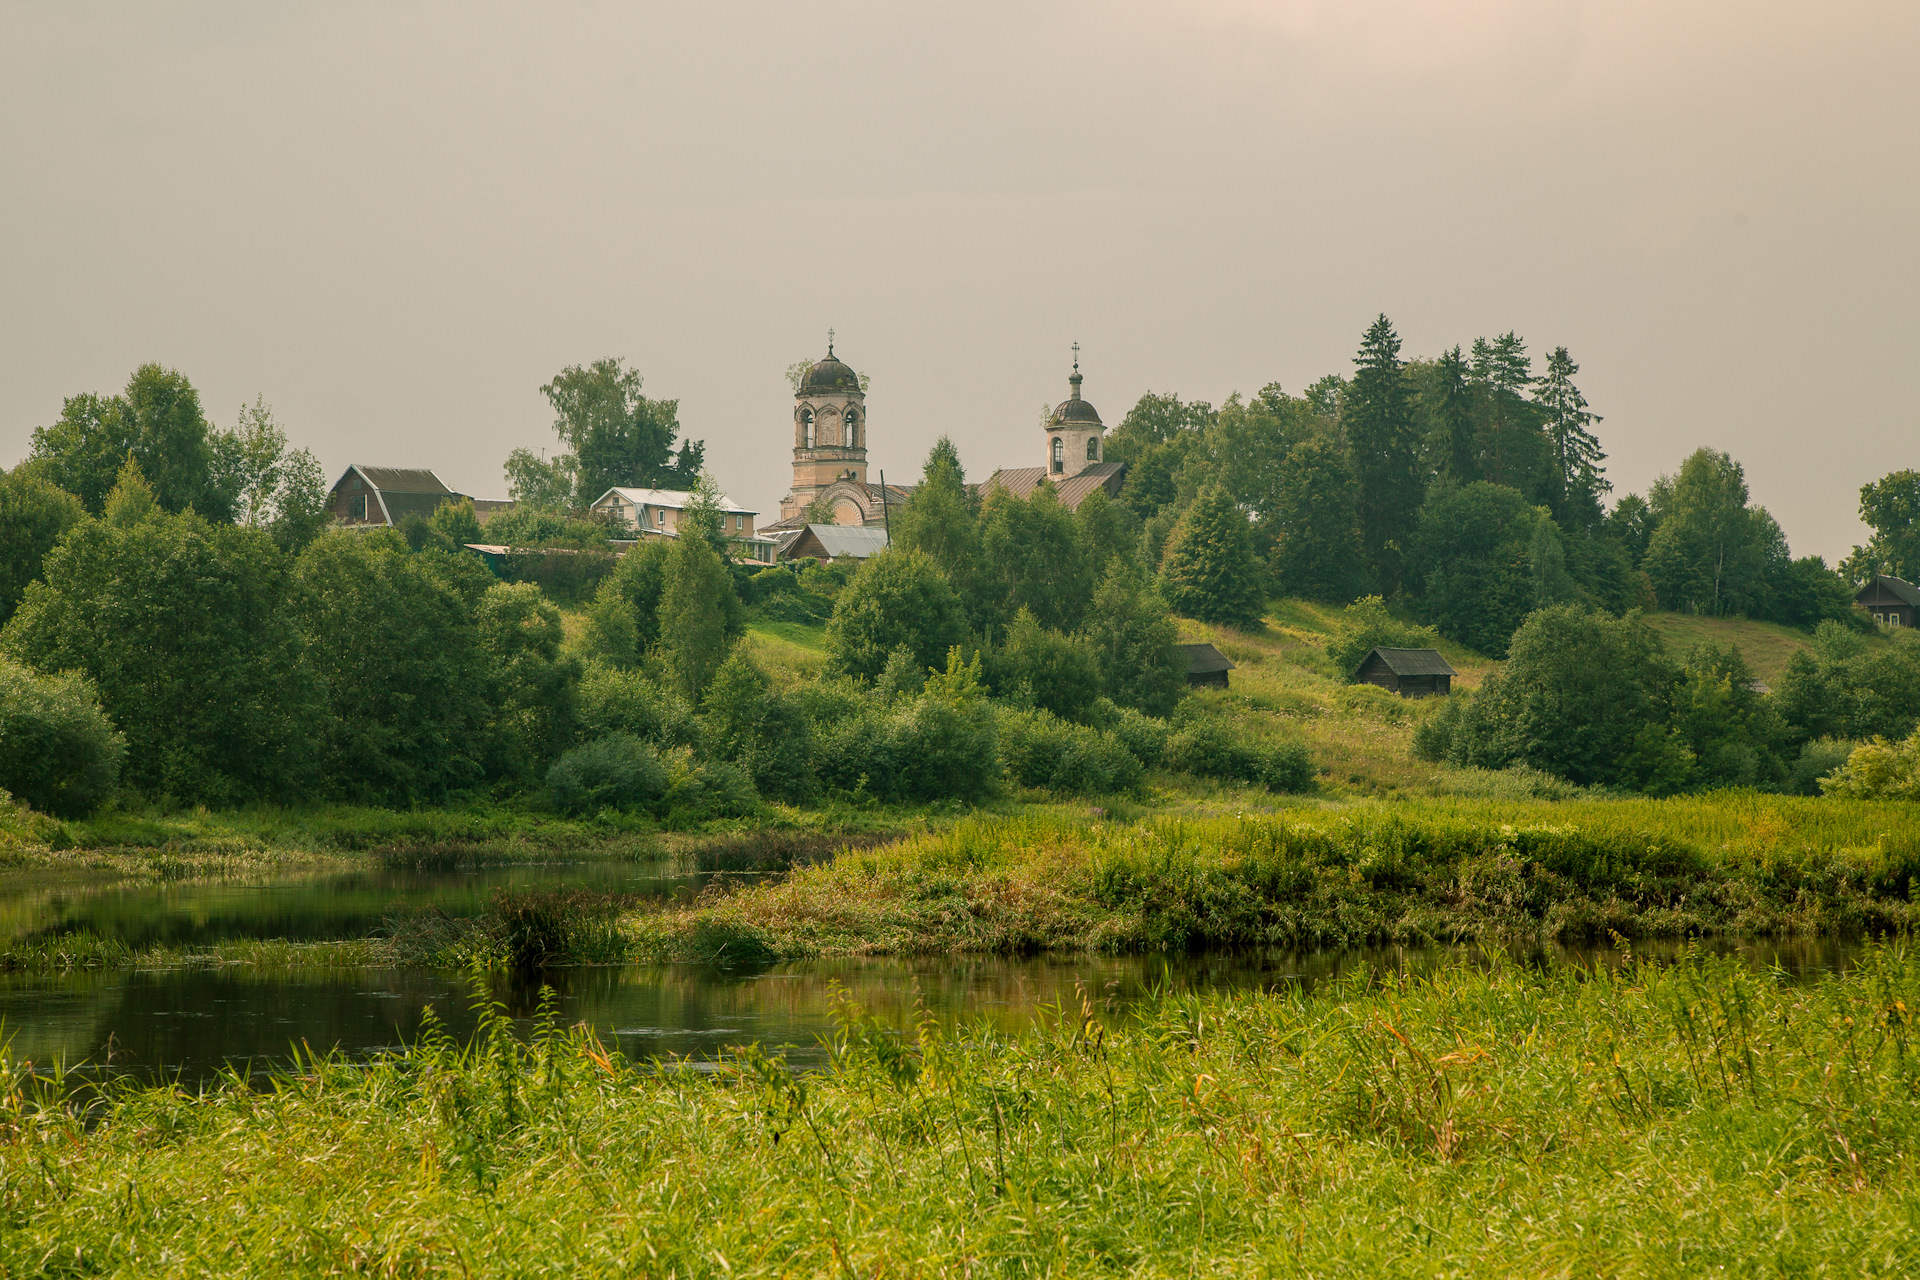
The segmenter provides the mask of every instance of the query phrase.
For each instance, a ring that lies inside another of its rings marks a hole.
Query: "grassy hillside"
[[[1770,685],[1777,685],[1793,653],[1809,647],[1811,638],[1807,632],[1780,624],[1736,618],[1720,618],[1674,613],[1647,614],[1647,622],[1661,637],[1671,655],[1681,657],[1697,643],[1706,642],[1721,647],[1732,645],[1739,649],[1756,678]]]

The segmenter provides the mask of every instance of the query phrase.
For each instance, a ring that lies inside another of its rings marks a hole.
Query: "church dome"
[[[817,394],[858,393],[860,389],[858,376],[853,369],[830,353],[826,358],[812,365],[802,377],[799,388],[799,395]]]
[[[1060,426],[1074,424],[1105,426],[1095,408],[1088,401],[1075,397],[1060,403],[1051,414],[1049,420],[1049,426]]]

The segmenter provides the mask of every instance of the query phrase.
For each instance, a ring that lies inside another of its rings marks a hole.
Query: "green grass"
[[[583,1033],[549,1029],[522,1045],[495,1011],[465,1048],[430,1032],[413,1051],[366,1066],[319,1058],[265,1081],[234,1080],[203,1095],[119,1083],[94,1096],[68,1079],[11,1068],[0,1083],[0,1160],[6,1169],[0,1274],[223,1275],[1114,1275],[1591,1276],[1911,1274],[1920,1261],[1920,1056],[1912,1039],[1920,968],[1905,952],[1881,949],[1849,973],[1794,987],[1723,960],[1540,971],[1460,964],[1419,977],[1362,974],[1307,994],[1166,995],[1123,1017],[1088,999],[1008,1033],[984,1023],[900,1029],[844,1006],[827,1068],[799,1077],[761,1049],[740,1050],[716,1072],[631,1067]]]
[[[1869,933],[1908,929],[1916,920],[1909,896],[1920,864],[1920,841],[1907,806],[1734,794],[1676,800],[1547,803],[1461,799],[1202,819],[1157,818],[1126,825],[1045,815],[979,820],[796,870],[782,881],[745,887],[728,896],[629,914],[626,927],[635,959],[696,960],[961,952],[1144,951],[1232,946],[1333,947],[1385,942],[1529,940],[1593,941],[1607,938]]]
[[[1807,632],[1780,624],[1736,618],[1722,618],[1672,613],[1645,614],[1647,622],[1663,641],[1669,654],[1679,660],[1697,643],[1709,643],[1722,648],[1731,645],[1739,649],[1750,670],[1761,682],[1777,686],[1793,653],[1811,647],[1811,637]]]

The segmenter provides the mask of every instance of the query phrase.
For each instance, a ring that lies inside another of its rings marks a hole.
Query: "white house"
[[[618,487],[613,487],[590,505],[590,512],[606,522],[617,538],[625,530],[638,537],[676,537],[685,511],[696,496],[687,491]],[[758,535],[755,528],[756,512],[743,507],[721,494],[716,500],[722,515],[722,531],[737,558],[771,564],[775,541]]]

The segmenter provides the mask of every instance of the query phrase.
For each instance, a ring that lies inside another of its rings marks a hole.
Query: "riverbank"
[[[1920,1134],[1910,1010],[1920,1009],[1920,966],[1902,950],[1879,948],[1847,973],[1792,987],[1725,961],[1534,971],[1503,964],[1453,965],[1425,977],[1364,974],[1304,993],[1164,996],[1121,1018],[1076,1001],[1013,1033],[925,1020],[908,1035],[844,1006],[826,1069],[797,1077],[763,1051],[739,1051],[712,1072],[634,1067],[584,1034],[551,1028],[522,1044],[493,1013],[468,1048],[429,1033],[414,1050],[370,1065],[311,1059],[260,1087],[234,1081],[203,1095],[113,1083],[98,1097],[11,1068],[0,1102],[0,1144],[10,1171],[0,1273],[37,1274],[64,1258],[101,1273],[258,1275],[320,1272],[497,1275],[550,1271],[703,1275],[992,1273],[1473,1275],[1911,1272],[1920,1256],[1911,1224],[1920,1206],[1913,1145]]]

